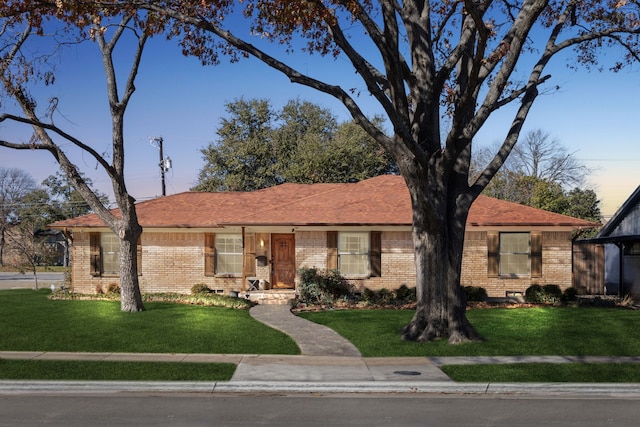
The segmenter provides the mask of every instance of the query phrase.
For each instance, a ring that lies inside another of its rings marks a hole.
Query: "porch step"
[[[255,302],[259,304],[280,304],[284,305],[288,304],[295,299],[296,295],[295,290],[291,289],[292,290],[286,289],[288,290],[275,290],[253,291],[247,293],[249,301]]]

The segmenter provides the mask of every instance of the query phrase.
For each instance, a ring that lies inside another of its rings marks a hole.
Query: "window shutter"
[[[381,277],[381,231],[372,231],[370,234],[370,273],[371,277]]]
[[[215,275],[215,262],[216,258],[215,253],[215,234],[211,233],[205,233],[204,254],[204,270],[205,276],[211,276]]]
[[[327,231],[327,270],[338,270],[338,231]]]
[[[499,277],[499,233],[492,231],[487,231],[487,257],[488,277]]]
[[[245,260],[244,271],[246,276],[256,276],[256,246],[255,244],[256,238],[255,234],[245,234],[245,247],[244,252]]]
[[[530,247],[531,255],[530,253],[531,267],[531,278],[538,278],[542,276],[542,233],[538,231],[535,232],[531,232],[530,237]]]
[[[138,239],[137,244],[137,273],[138,275],[142,275],[142,248],[141,235]]]
[[[101,275],[101,260],[100,233],[89,233],[90,243],[90,274],[95,277]]]

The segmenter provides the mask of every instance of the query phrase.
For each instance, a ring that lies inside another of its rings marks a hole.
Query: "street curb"
[[[317,394],[341,393],[346,394],[455,394],[478,395],[554,396],[580,396],[608,398],[640,398],[640,384],[636,383],[467,383],[445,382],[314,382],[262,382],[258,381],[246,382],[231,381],[227,382],[170,382],[116,381],[0,381],[0,395],[14,394],[83,394],[144,393],[206,393],[210,394],[225,393],[266,393]]]

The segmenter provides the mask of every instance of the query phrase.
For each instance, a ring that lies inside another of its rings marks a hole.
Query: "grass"
[[[585,382],[640,382],[640,365],[636,364],[555,364],[541,363],[539,364],[510,364],[488,365],[451,365],[442,367],[442,370],[454,380],[461,382],[574,382],[578,383]]]
[[[299,349],[293,340],[251,318],[247,310],[150,301],[145,303],[146,311],[139,313],[122,313],[118,301],[49,300],[47,288],[36,292],[23,289],[0,291],[0,350],[13,351],[128,352],[178,353],[299,354]],[[411,310],[350,310],[301,313],[301,317],[329,326],[354,343],[366,357],[419,356],[575,355],[640,356],[640,311],[615,308],[590,308],[540,307],[521,309],[474,309],[467,312],[468,318],[484,337],[485,341],[452,346],[441,340],[429,344],[401,341],[400,331],[415,313]],[[231,364],[26,360],[0,360],[0,379],[30,379],[224,381],[232,377],[235,367]],[[640,382],[640,364],[511,364],[507,365],[467,365],[446,366],[442,369],[456,381],[475,382]]]
[[[235,365],[227,363],[176,363],[154,362],[122,362],[100,361],[70,361],[48,360],[0,360],[0,379],[23,380],[97,380],[130,381],[228,381],[232,376],[235,370]]]
[[[122,313],[119,301],[49,300],[50,290],[44,289],[37,292],[26,290],[6,290],[0,292],[0,350],[11,351],[123,352],[245,354],[300,354],[297,344],[289,337],[253,319],[246,310],[161,302],[146,302],[144,313]],[[225,381],[230,379],[236,369],[234,364],[218,363],[118,362],[92,361],[0,360],[0,379],[79,380],[106,380]]]
[[[120,310],[120,302],[113,301],[49,300],[50,290],[44,289],[36,292],[24,289],[0,291],[0,350],[13,351],[129,352],[160,353],[299,354],[297,344],[288,336],[253,319],[247,310],[158,302],[145,302],[145,311],[137,313],[125,313]]]
[[[640,355],[640,312],[621,308],[569,307],[538,307],[518,309],[474,309],[467,312],[468,318],[485,339],[481,342],[460,344],[453,346],[442,340],[430,343],[403,342],[400,335],[401,330],[412,318],[414,311],[402,310],[350,310],[301,313],[302,317],[330,327],[349,340],[367,357],[416,356],[470,356],[553,355],[592,355],[635,356]]]
[[[636,333],[640,326],[640,312],[621,308],[570,307],[539,307],[515,309],[474,309],[467,312],[468,319],[484,337],[484,341],[451,346],[444,340],[428,343],[402,342],[400,335],[401,330],[412,318],[414,311],[398,310],[350,310],[301,313],[301,317],[329,326],[348,339],[367,357],[412,356],[491,356],[566,355],[635,356],[640,355],[640,335]],[[451,365],[442,367],[443,371],[455,381],[464,382],[640,382],[640,364],[552,364],[533,363],[527,364],[473,365]]]

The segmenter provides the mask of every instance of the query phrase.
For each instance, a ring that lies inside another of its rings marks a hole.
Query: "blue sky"
[[[349,119],[343,106],[328,96],[291,83],[283,76],[250,58],[235,64],[225,62],[215,67],[203,67],[196,59],[183,57],[175,45],[158,38],[150,41],[144,55],[133,98],[125,119],[126,145],[126,177],[129,190],[136,199],[143,200],[160,195],[161,188],[158,150],[149,143],[151,138],[161,136],[164,140],[164,154],[173,160],[173,168],[166,173],[167,194],[187,191],[195,182],[203,161],[199,150],[216,139],[215,131],[225,113],[224,104],[240,97],[269,99],[275,108],[280,108],[288,101],[298,97],[329,108],[342,120]],[[553,76],[548,86],[560,85],[560,91],[538,97],[524,130],[542,129],[560,142],[579,160],[592,169],[586,186],[594,189],[600,198],[604,215],[611,216],[639,184],[640,154],[638,147],[640,78],[638,66],[616,74],[569,70],[558,58],[547,71]],[[59,74],[55,85],[36,90],[42,107],[51,95],[59,98],[59,114],[55,116],[55,123],[101,152],[109,149],[111,136],[103,73],[96,45],[86,43],[80,46],[67,48],[58,67]],[[361,89],[359,100],[365,112],[372,115],[379,111],[346,61],[299,54],[290,59],[301,72],[327,76],[345,87]],[[0,166],[24,169],[39,182],[59,169],[49,153],[16,151],[0,147]],[[480,133],[474,143],[488,145],[504,137],[511,120],[509,109],[497,113]],[[89,156],[75,153],[71,157],[101,191],[110,193],[110,183]],[[1,137],[16,141],[28,141],[32,131],[23,126],[1,124]]]

